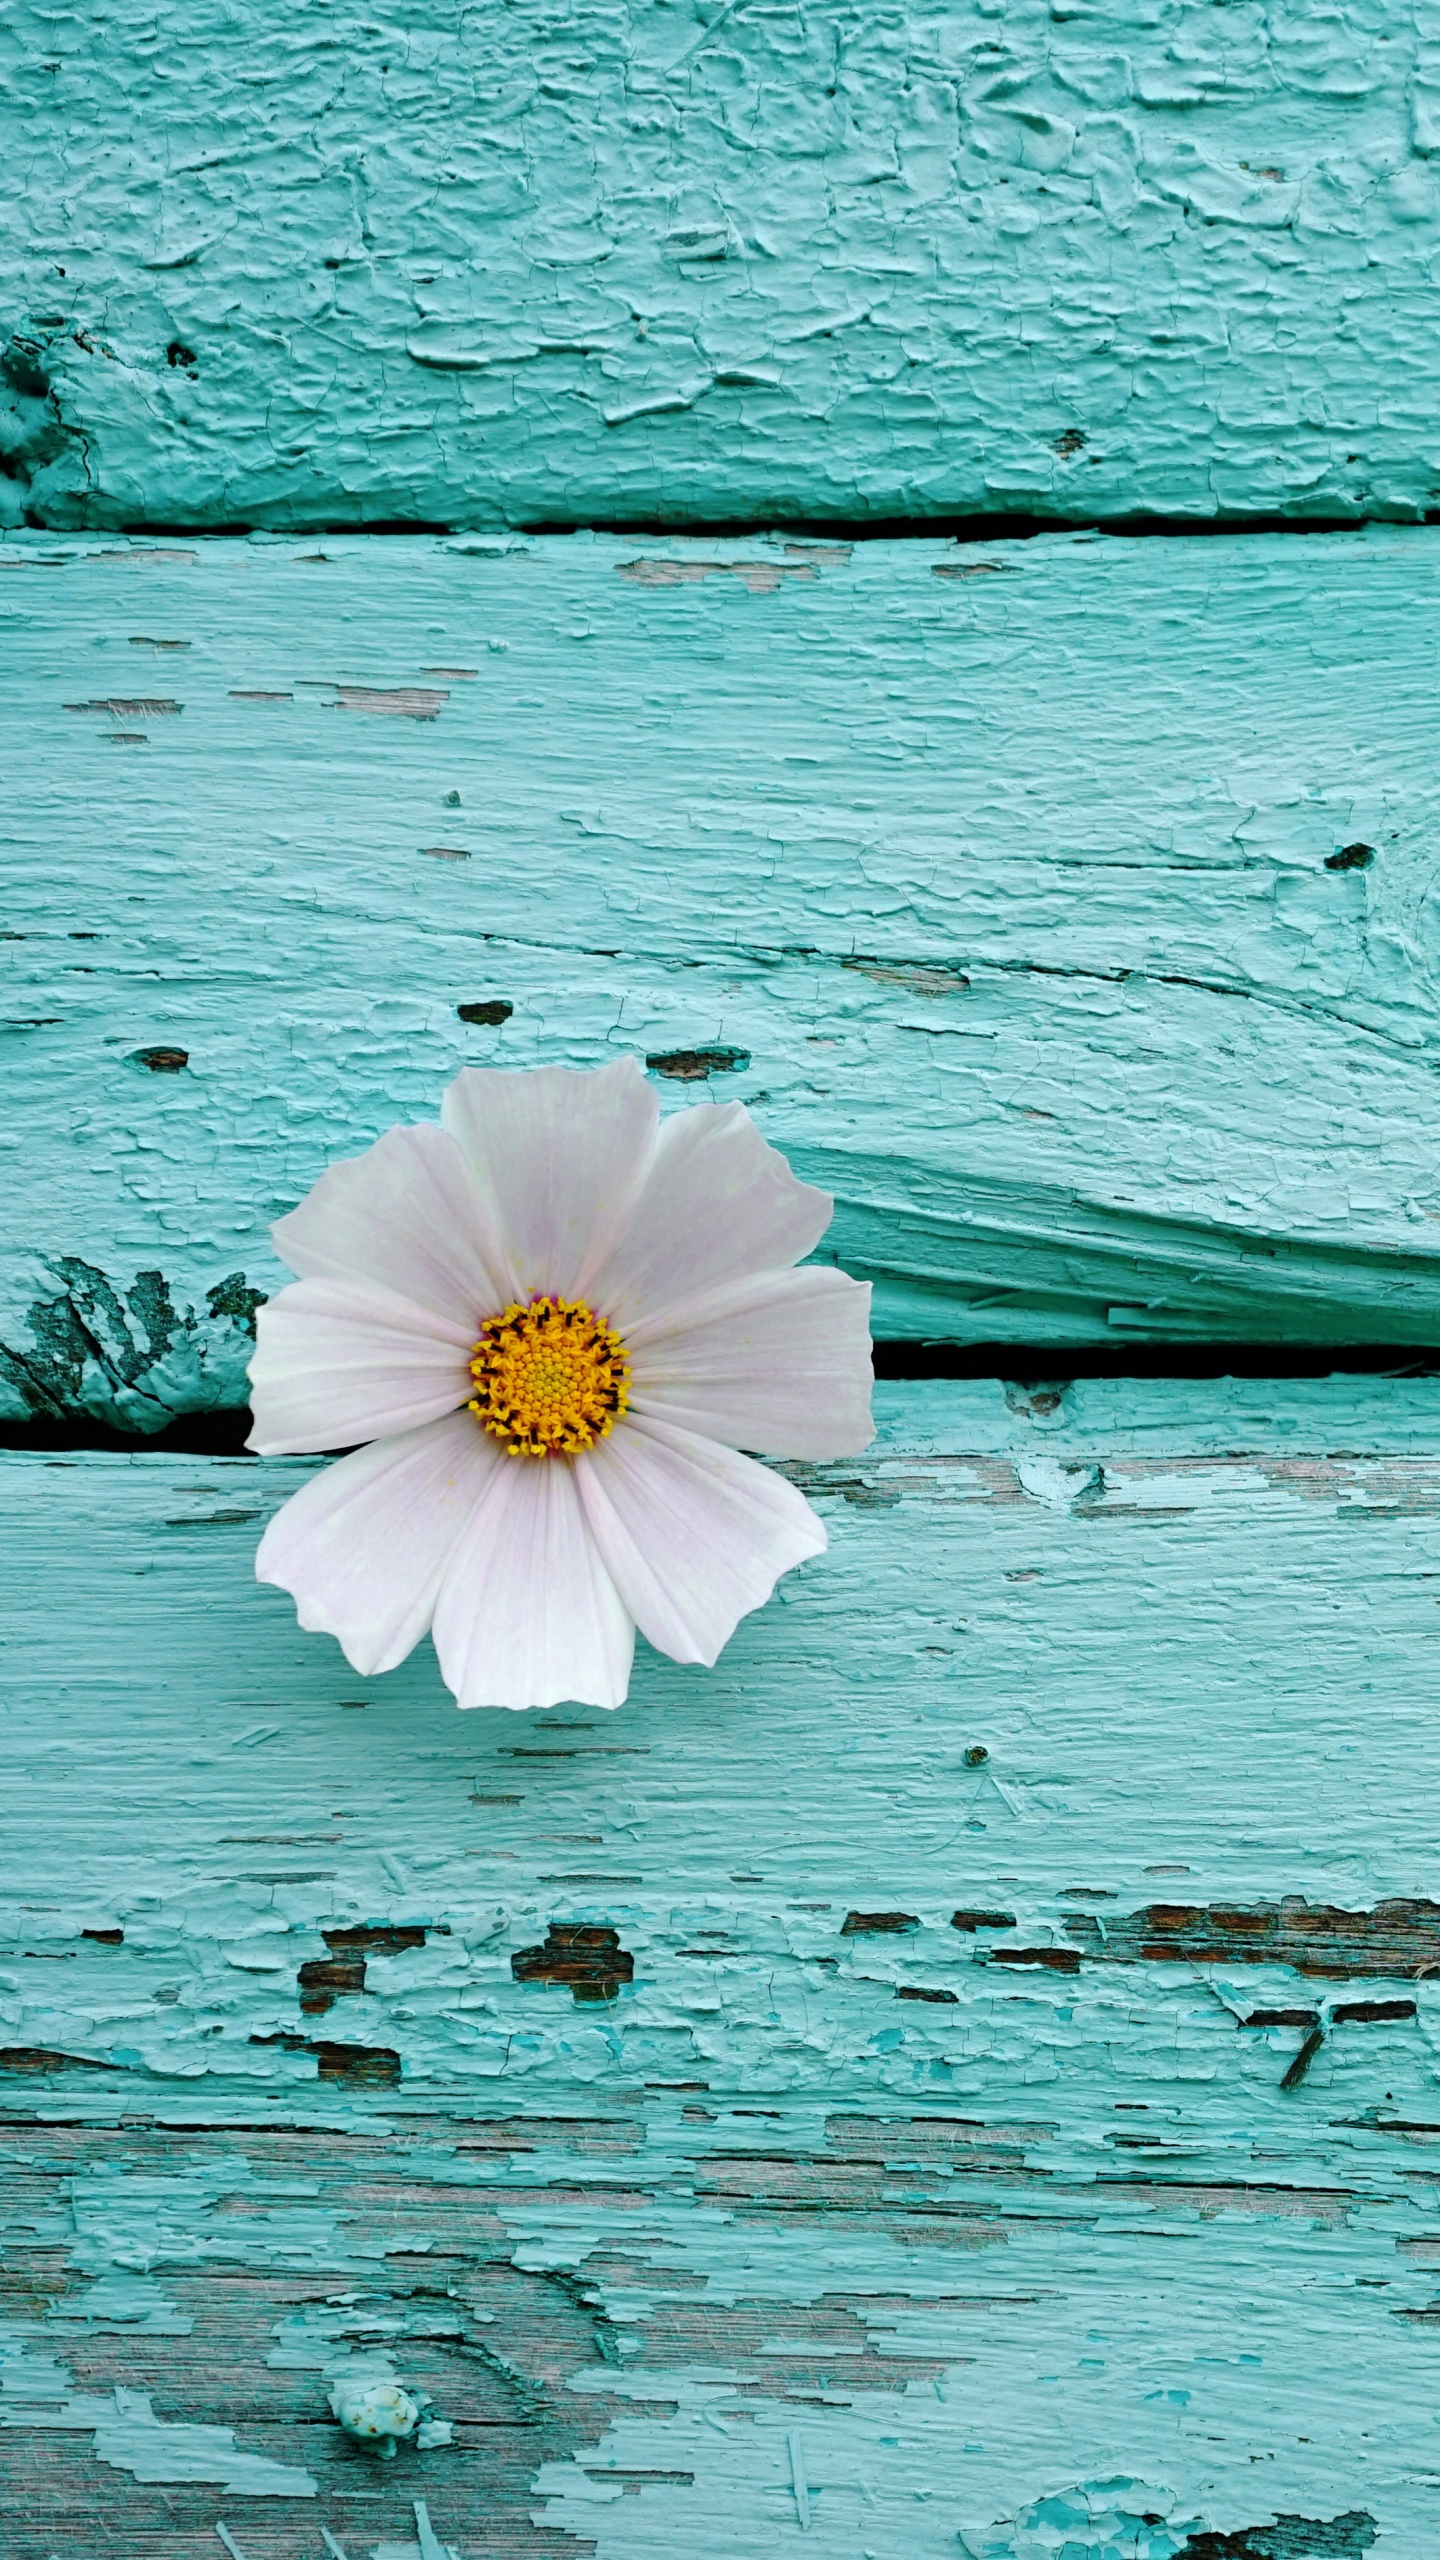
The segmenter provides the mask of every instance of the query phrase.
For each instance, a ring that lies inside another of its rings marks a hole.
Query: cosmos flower
[[[831,1199],[798,1181],[739,1104],[691,1107],[661,1123],[656,1097],[631,1058],[592,1073],[464,1071],[445,1092],[440,1125],[393,1128],[361,1157],[334,1165],[274,1231],[278,1252],[299,1278],[259,1310],[250,1447],[266,1454],[349,1450],[283,1506],[261,1541],[256,1574],[292,1592],[303,1628],[331,1633],[364,1675],[394,1668],[430,1630],[444,1677],[461,1706],[618,1705],[627,1694],[636,1628],[673,1660],[712,1665],[741,1616],[763,1604],[784,1572],[826,1547],[825,1529],[798,1490],[743,1451],[815,1460],[853,1454],[870,1440],[869,1288],[830,1268],[794,1268],[830,1223]]]

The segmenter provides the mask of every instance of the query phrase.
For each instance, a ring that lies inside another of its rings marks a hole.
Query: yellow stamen
[[[483,1324],[469,1366],[477,1391],[468,1408],[513,1456],[540,1457],[583,1453],[608,1434],[628,1403],[629,1360],[620,1336],[584,1303],[540,1295],[527,1303],[515,1302]]]

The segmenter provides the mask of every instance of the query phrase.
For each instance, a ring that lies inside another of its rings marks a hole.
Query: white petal
[[[457,1140],[486,1198],[509,1255],[520,1297],[542,1290],[569,1296],[585,1294],[590,1273],[622,1233],[642,1189],[654,1152],[659,1106],[634,1058],[626,1058],[589,1075],[551,1067],[528,1073],[466,1069],[447,1089],[442,1104],[442,1124]]]
[[[855,1454],[872,1440],[869,1288],[835,1269],[815,1267],[770,1272],[691,1301],[682,1314],[657,1315],[637,1325],[628,1339],[633,1365],[632,1410],[729,1444],[773,1456],[821,1459]]]
[[[249,1367],[255,1423],[247,1446],[267,1455],[349,1448],[361,1441],[391,1436],[438,1419],[466,1402],[473,1391],[468,1365],[473,1334],[374,1285],[317,1279],[294,1282],[257,1310],[257,1347]]]
[[[473,1339],[480,1321],[514,1296],[512,1277],[490,1215],[456,1140],[434,1124],[392,1129],[360,1157],[329,1166],[297,1209],[279,1221],[272,1232],[278,1253],[299,1277],[365,1281],[387,1288],[415,1305],[469,1328]]]
[[[741,1617],[767,1600],[781,1574],[826,1547],[826,1530],[800,1494],[781,1477],[736,1452],[664,1423],[628,1418],[602,1444],[573,1463],[587,1520],[625,1604],[650,1642],[677,1661],[713,1664]]]
[[[799,1182],[780,1153],[766,1143],[743,1105],[696,1106],[672,1116],[660,1130],[653,1166],[628,1228],[602,1266],[592,1276],[592,1303],[622,1329],[644,1315],[735,1279],[794,1263],[811,1250],[829,1223],[834,1205],[827,1195]]]
[[[462,1708],[488,1705],[521,1708],[570,1701],[614,1708],[626,1697],[633,1655],[634,1626],[588,1530],[571,1465],[563,1460],[505,1460],[449,1559],[435,1612],[434,1639],[443,1674]]]
[[[353,1452],[313,1478],[281,1508],[264,1534],[256,1560],[257,1578],[292,1592],[302,1628],[336,1636],[353,1668],[368,1676],[391,1669],[406,1657],[431,1624],[441,1578],[457,1537],[494,1471],[506,1462],[499,1443],[465,1413]]]

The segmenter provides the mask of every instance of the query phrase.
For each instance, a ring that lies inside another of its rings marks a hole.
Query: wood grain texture
[[[250,1308],[280,1278],[265,1232],[323,1168],[400,1118],[429,1118],[459,1064],[650,1059],[667,1106],[736,1094],[840,1208],[824,1250],[875,1280],[877,1332],[973,1340],[1436,1340],[1440,1322],[1433,711],[1440,533],[1395,530],[1306,541],[939,543],[386,542],[0,545],[5,820],[6,1235],[0,1266],[5,1411],[93,1412],[145,1429],[204,1404],[243,1402]]]
[[[805,2529],[816,2553],[1026,2559],[1088,2511],[1148,2560],[1428,2553],[1439,2469],[1427,2441],[1437,2195],[1434,1619],[1440,1580],[1440,1385],[1125,1384],[886,1388],[878,1451],[810,1478],[833,1544],[741,1632],[712,1676],[646,1659],[625,1709],[458,1717],[427,1658],[365,1684],[250,1576],[259,1523],[299,1463],[100,1456],[3,1460],[7,1951],[0,1973],[0,2107],[9,2130],[1,2464],[36,2502],[15,2560],[47,2560],[107,2513],[148,2560],[187,2560],[217,2515],[248,2560],[318,2560],[322,2520],[348,2554],[424,2550],[408,2515],[418,2495],[443,2548],[742,2560]],[[456,2425],[453,2446],[371,2466],[324,2416],[329,2377],[355,2353],[384,2354]],[[587,1975],[528,1959],[583,1930],[598,1961]],[[1189,1941],[1152,1944],[1156,1906],[1206,1915]],[[1308,2519],[1303,2540],[1265,2541],[1275,2516]]]
[[[0,34],[0,123],[7,167],[24,176],[0,257],[0,317],[9,327],[3,500],[12,521],[93,526],[722,521],[1026,511],[1062,517],[1425,514],[1440,496],[1432,342],[1440,60],[1427,16],[1370,0],[1209,8],[1199,0],[977,0],[952,8],[836,0],[499,6],[312,11],[303,25],[258,2],[152,10],[141,29],[19,2]]]

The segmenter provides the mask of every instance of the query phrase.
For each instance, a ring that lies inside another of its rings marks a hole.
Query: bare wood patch
[[[91,713],[123,718],[178,715],[183,711],[183,704],[171,698],[142,697],[132,698],[111,697],[91,699],[66,703],[63,708],[74,712]]]
[[[517,1950],[510,1960],[515,1980],[569,1985],[576,2002],[608,2002],[616,1999],[621,1985],[634,1979],[634,1957],[620,1946],[618,1933],[610,1927],[551,1922],[544,1945]]]
[[[421,721],[434,721],[449,698],[448,690],[410,686],[379,688],[340,684],[335,689],[336,699],[330,707],[368,715],[404,717]]]
[[[786,579],[811,580],[818,574],[814,558],[792,563],[774,561],[710,562],[662,558],[641,558],[617,565],[619,575],[636,584],[650,588],[668,588],[701,582],[712,577],[735,577],[753,596],[774,593]]]
[[[1287,1896],[1275,1904],[1206,1906],[1153,1904],[1131,1914],[1108,1917],[1103,1924],[1091,1915],[1075,1915],[1063,1924],[1089,1961],[1283,1965],[1310,1976],[1332,1979],[1374,1977],[1418,1980],[1440,1972],[1440,1904],[1408,1897],[1383,1901],[1367,1912],[1308,1902],[1304,1896]]]

